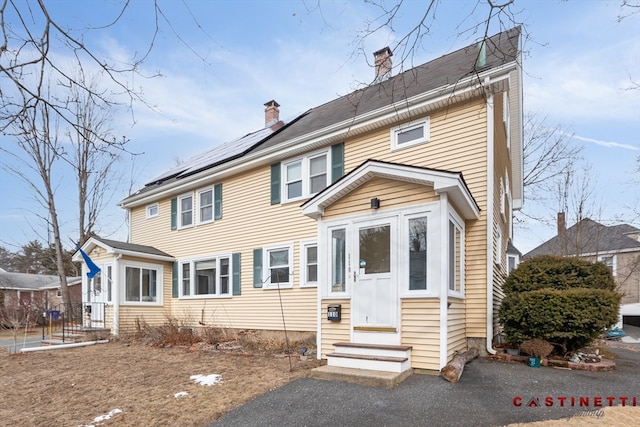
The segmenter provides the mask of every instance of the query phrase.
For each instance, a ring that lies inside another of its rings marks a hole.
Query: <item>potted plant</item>
[[[553,345],[546,341],[541,339],[536,339],[525,340],[520,346],[520,350],[530,356],[528,362],[528,366],[533,367],[540,367],[541,359],[546,358],[550,355],[553,350]]]

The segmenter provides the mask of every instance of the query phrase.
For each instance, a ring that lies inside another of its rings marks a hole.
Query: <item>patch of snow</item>
[[[636,343],[640,343],[640,339],[636,339],[630,336],[624,336],[619,339],[622,341],[622,342],[636,344]]]
[[[178,399],[184,397],[188,396],[188,393],[186,391],[182,391],[174,394],[174,398]]]
[[[123,412],[121,409],[116,408],[109,412],[108,414],[96,417],[93,421],[94,423],[98,423],[103,422],[111,418],[115,415],[119,414]]]
[[[114,416],[123,412],[121,409],[116,408],[111,411],[107,414],[94,418],[93,422],[94,424],[87,425],[81,426],[79,427],[95,427],[94,423],[95,424],[103,423],[104,421],[108,420]]]
[[[206,375],[194,375],[190,376],[190,379],[202,385],[207,385],[209,386],[220,383],[222,382],[222,378],[220,375],[216,374]]]

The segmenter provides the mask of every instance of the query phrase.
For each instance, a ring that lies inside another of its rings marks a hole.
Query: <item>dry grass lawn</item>
[[[13,426],[83,426],[94,425],[117,426],[206,426],[220,418],[227,412],[270,390],[306,375],[320,363],[312,357],[302,362],[298,356],[285,357],[280,350],[282,344],[278,335],[248,339],[236,339],[217,350],[204,344],[166,347],[153,346],[137,341],[129,342],[119,341],[77,348],[10,355],[0,347],[0,425]],[[513,425],[544,427],[567,426],[636,426],[640,415],[640,407],[608,407],[597,411],[586,412],[568,419]],[[200,385],[190,379],[191,375],[206,375],[219,374],[223,382],[209,386]],[[115,410],[122,411],[105,420],[96,422],[96,418],[106,415]],[[310,338],[301,337],[302,341],[292,341],[294,350]],[[185,397],[176,398],[176,393],[187,392]],[[0,340],[11,336],[0,332]]]
[[[0,349],[0,397],[0,424],[8,426],[82,426],[86,425],[141,426],[205,426],[219,418],[225,413],[270,390],[307,375],[310,369],[319,365],[316,360],[301,361],[297,356],[289,358],[279,354],[256,354],[242,355],[240,349],[218,350],[203,346],[160,348],[139,343],[110,342],[86,347],[11,355]],[[204,375],[219,374],[223,382],[210,386],[197,384],[189,378],[199,374]],[[95,423],[95,418],[109,413],[115,409],[123,411],[105,422]],[[186,397],[176,398],[175,393],[188,392]]]

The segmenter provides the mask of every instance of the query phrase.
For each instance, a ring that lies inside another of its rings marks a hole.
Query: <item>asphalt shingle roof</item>
[[[94,239],[103,243],[106,245],[118,250],[136,252],[145,254],[172,257],[171,255],[157,249],[151,246],[142,245],[130,243],[107,239],[96,237]]]
[[[485,43],[486,61],[481,65],[477,63],[480,52],[480,44],[476,43],[406,71],[379,83],[371,85],[311,109],[299,116],[276,131],[266,128],[248,134],[235,140],[217,146],[162,174],[131,196],[138,195],[170,184],[195,173],[212,168],[243,156],[277,146],[293,139],[333,125],[347,121],[358,115],[365,114],[424,93],[451,86],[478,73],[516,61],[519,54],[520,28],[516,27],[488,38]]]
[[[611,226],[606,226],[590,219],[586,218],[566,230],[563,239],[557,235],[529,252],[524,256],[528,258],[540,255],[570,255],[591,254],[607,252],[614,252],[623,250],[636,249],[640,251],[640,241],[630,237],[627,234],[640,233],[640,229],[628,224],[623,224]],[[566,251],[563,250],[563,241],[566,246]]]

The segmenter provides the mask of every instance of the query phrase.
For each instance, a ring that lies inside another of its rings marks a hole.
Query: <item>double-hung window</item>
[[[230,296],[230,285],[231,257],[227,255],[220,256],[182,262],[180,270],[180,279],[181,283],[180,294],[181,297],[200,297],[223,296]]]
[[[286,199],[296,199],[302,197],[303,191],[302,168],[302,161],[297,161],[285,165],[285,195]]]
[[[301,269],[302,273],[301,284],[303,286],[317,286],[318,280],[318,252],[317,243],[314,241],[308,241],[306,242],[301,242],[300,248],[301,258]]]
[[[211,222],[213,219],[213,189],[209,188],[198,192],[198,222],[201,223]]]
[[[162,282],[161,275],[161,269],[134,265],[127,265],[125,268],[125,302],[152,303],[157,303],[161,302],[158,291]]]
[[[329,182],[329,156],[328,152],[322,152],[313,154],[287,162],[282,164],[283,170],[283,187],[284,201],[291,201],[311,196],[318,193],[328,186]]]
[[[188,194],[190,195],[185,195],[178,198],[178,204],[179,212],[178,210],[179,218],[179,224],[181,228],[193,226],[193,194]]]
[[[616,276],[616,260],[614,255],[604,255],[598,257],[598,261],[606,265],[607,267],[611,272],[614,277]]]
[[[261,266],[260,278],[264,288],[280,288],[293,286],[293,244],[278,244],[265,247],[261,249],[262,257],[257,261]]]
[[[326,187],[328,182],[327,179],[328,176],[327,171],[327,154],[323,154],[318,156],[310,158],[309,161],[309,190],[310,194],[315,194],[321,191]]]

